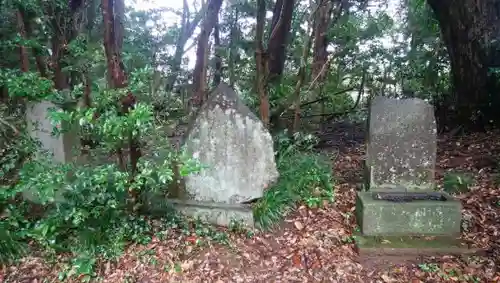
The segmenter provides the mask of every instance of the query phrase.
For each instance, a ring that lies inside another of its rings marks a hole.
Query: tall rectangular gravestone
[[[245,204],[255,199],[262,197],[264,189],[276,181],[279,175],[276,167],[272,137],[261,121],[251,111],[228,85],[222,83],[210,94],[208,100],[201,105],[190,125],[183,144],[189,153],[207,168],[185,178],[184,191],[175,193],[178,199],[173,202],[179,210],[186,214],[204,219],[215,224],[227,226],[233,220],[253,227],[253,214],[250,206]]]
[[[50,119],[49,114],[51,109],[58,109],[56,105],[47,101],[40,102],[28,103],[26,111],[27,128],[32,138],[40,142],[41,149],[47,151],[53,158],[54,162],[63,163],[70,162],[75,155],[72,154],[73,147],[75,144],[75,136],[69,133],[64,133],[58,136],[52,135],[53,126]],[[24,196],[32,201],[36,202],[38,197],[32,192],[24,192]],[[60,199],[61,195],[57,197]]]
[[[72,138],[69,134],[62,134],[59,136],[52,135],[53,126],[49,117],[49,112],[51,109],[58,110],[57,106],[50,102],[46,101],[34,103],[29,103],[27,107],[26,118],[27,120],[28,130],[32,138],[40,141],[42,149],[49,151],[49,153],[53,155],[54,161],[64,163],[69,162],[72,158],[71,152],[74,144]]]
[[[369,122],[369,132],[367,150],[368,187],[373,191],[423,191],[433,190],[434,184],[434,174],[436,159],[436,125],[433,107],[421,99],[393,99],[382,97],[375,97],[371,102]]]
[[[371,102],[369,117],[369,135],[367,143],[366,173],[368,192],[358,192],[356,207],[358,223],[364,236],[459,236],[461,224],[461,203],[446,193],[434,191],[434,172],[436,160],[436,125],[433,107],[421,99],[394,99],[382,97],[375,97]]]

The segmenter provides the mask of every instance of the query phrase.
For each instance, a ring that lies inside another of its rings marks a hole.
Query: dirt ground
[[[438,258],[420,258],[413,262],[386,265],[362,264],[353,242],[352,233],[355,229],[354,202],[357,183],[361,181],[361,166],[364,152],[361,133],[351,133],[344,136],[351,142],[331,144],[322,148],[331,152],[339,148],[340,152],[332,158],[333,172],[336,177],[336,195],[334,203],[326,203],[323,208],[310,209],[302,205],[286,219],[279,229],[269,232],[256,232],[251,238],[244,234],[230,233],[230,245],[215,244],[199,247],[195,244],[199,239],[193,234],[170,231],[164,239],[155,238],[147,246],[130,246],[124,256],[113,263],[102,263],[99,272],[99,282],[342,282],[350,283],[359,282],[500,282],[500,189],[494,183],[498,163],[495,158],[500,157],[500,132],[492,132],[457,138],[440,137],[436,179],[441,185],[444,173],[449,170],[472,172],[475,182],[469,192],[458,196],[464,206],[463,216],[467,219],[469,228],[461,236],[474,246],[485,249],[485,254],[481,256],[458,257],[446,256]],[[0,282],[48,282],[57,282],[58,270],[61,266],[45,264],[41,258],[31,257],[25,259],[18,265],[5,268],[0,275]]]

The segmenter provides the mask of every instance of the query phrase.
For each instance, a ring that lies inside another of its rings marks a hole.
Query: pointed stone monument
[[[206,168],[195,174],[186,177],[184,187],[179,191],[174,193],[178,199],[173,202],[179,210],[186,214],[204,219],[215,224],[227,226],[232,221],[244,222],[246,225],[253,226],[253,216],[251,208],[247,203],[263,196],[264,189],[276,181],[279,175],[276,166],[272,137],[261,121],[244,103],[237,93],[226,84],[222,83],[209,95],[208,100],[203,103],[192,120],[184,140],[184,145],[188,152]]]

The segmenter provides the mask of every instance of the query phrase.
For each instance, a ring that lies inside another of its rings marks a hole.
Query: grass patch
[[[277,167],[280,174],[278,182],[263,194],[265,195],[256,203],[254,210],[254,217],[257,226],[264,229],[272,228],[300,203],[304,203],[311,207],[321,206],[324,200],[333,201],[333,181],[330,162],[327,158],[313,151],[313,146],[317,143],[317,139],[311,135],[296,134],[293,138],[288,138],[285,132],[275,139],[277,151],[276,156]]]

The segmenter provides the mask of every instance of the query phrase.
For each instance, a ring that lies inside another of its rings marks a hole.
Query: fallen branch
[[[321,102],[329,98],[330,97],[323,97],[312,101],[306,102],[300,105],[302,107],[312,104],[316,103]],[[331,96],[336,95],[342,94],[353,90],[356,88],[354,87],[352,87],[347,89],[341,90],[332,94],[331,95]]]
[[[13,125],[6,120],[2,118],[0,118],[0,124],[2,124],[10,128],[11,128],[15,135],[19,134],[19,130]]]
[[[322,117],[330,117],[325,121],[330,121],[335,118],[338,117],[346,115],[354,112],[357,110],[366,110],[366,108],[356,109],[351,108],[351,109],[341,112],[330,113],[320,114],[313,114],[305,116],[301,116],[301,118],[305,118]],[[292,118],[290,117],[285,117],[288,118]],[[334,118],[331,118],[332,117]]]

